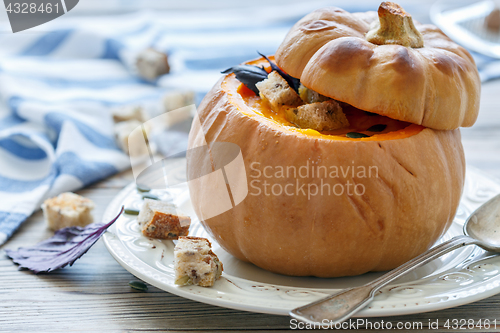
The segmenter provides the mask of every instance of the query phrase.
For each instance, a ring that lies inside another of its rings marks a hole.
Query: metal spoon
[[[370,303],[376,292],[391,282],[405,274],[451,251],[466,245],[476,245],[488,251],[500,252],[500,195],[497,195],[477,209],[467,220],[464,225],[463,231],[465,235],[455,237],[435,247],[367,284],[359,287],[346,289],[307,305],[295,309],[290,312],[290,316],[305,322],[321,324],[324,319],[331,323],[343,322]]]

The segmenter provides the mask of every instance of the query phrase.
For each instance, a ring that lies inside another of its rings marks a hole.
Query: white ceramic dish
[[[113,257],[125,268],[135,276],[161,289],[186,298],[223,307],[270,314],[287,315],[289,310],[313,301],[339,289],[361,285],[381,275],[383,273],[370,273],[354,277],[329,279],[309,277],[291,277],[274,274],[234,258],[213,242],[214,251],[224,264],[224,276],[211,288],[192,286],[179,287],[174,284],[173,259],[174,242],[170,241],[152,240],[142,236],[134,216],[123,214],[103,237],[106,246]],[[383,289],[369,306],[358,313],[357,317],[390,316],[425,312],[458,306],[486,298],[500,292],[500,256],[493,256],[476,247],[469,246],[455,251],[424,266]],[[464,193],[458,213],[452,226],[439,242],[460,234],[464,220],[473,210],[500,191],[500,183],[472,168],[468,168]],[[188,189],[185,183],[168,190],[152,192],[165,200],[169,200],[191,215],[192,223],[190,234],[210,238],[199,222],[191,207]],[[119,210],[121,206],[140,208],[142,204],[141,196],[136,190],[135,184],[130,184],[108,206],[103,220],[110,220]],[[167,177],[185,178],[185,159],[180,159],[169,169]]]
[[[430,13],[431,20],[450,38],[471,50],[495,58],[500,59],[500,33],[491,31],[486,28],[485,21],[486,18],[498,4],[490,0],[479,1],[461,0],[441,0],[433,4]]]

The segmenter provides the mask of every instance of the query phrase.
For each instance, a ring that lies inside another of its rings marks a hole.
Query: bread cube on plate
[[[65,227],[78,226],[83,227],[93,222],[93,217],[91,213],[95,206],[92,200],[83,197],[77,194],[69,192],[66,192],[52,198],[45,200],[41,207],[49,228],[54,231]]]
[[[197,285],[205,287],[213,286],[216,280],[220,278],[223,270],[223,266],[216,254],[211,251],[211,244],[209,240],[205,238],[188,236],[190,237],[180,237],[174,249],[174,258],[175,284],[180,285]]]
[[[189,228],[191,220],[189,216],[177,212],[176,207],[170,203],[149,199],[146,198],[137,219],[142,228],[142,232],[144,236],[152,238],[172,240],[178,239],[179,236],[187,236],[189,232]]]
[[[284,105],[295,107],[303,104],[301,99],[295,90],[291,88],[285,79],[284,79],[278,72],[274,71],[269,73],[268,78],[262,81],[257,83],[256,86],[260,93],[260,97],[264,100],[268,102],[272,110],[277,111]]]

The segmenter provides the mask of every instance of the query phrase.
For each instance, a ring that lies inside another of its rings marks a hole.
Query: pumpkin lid
[[[294,25],[280,46],[275,56],[278,65],[290,75],[300,79],[305,86],[321,94],[346,103],[363,110],[436,129],[449,130],[464,126],[472,126],[476,121],[479,109],[480,83],[478,72],[473,59],[467,50],[453,42],[436,27],[417,23],[397,4],[383,1],[378,10],[378,17],[376,12],[352,13],[333,7],[320,9],[310,13]]]

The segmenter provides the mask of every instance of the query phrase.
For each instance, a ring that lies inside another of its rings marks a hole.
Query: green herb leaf
[[[370,137],[367,135],[362,133],[354,132],[350,132],[346,134],[346,137],[351,138],[361,138]]]
[[[157,196],[153,194],[147,193],[142,195],[142,199],[146,199],[146,198],[154,200],[160,200],[158,196]]]
[[[137,190],[140,192],[150,192],[151,190],[152,189],[144,185],[137,185]]]
[[[144,283],[140,281],[130,281],[129,284],[130,287],[137,290],[142,291],[146,291],[148,290],[148,286]]]
[[[374,132],[381,132],[387,128],[387,125],[383,124],[376,124],[378,125],[371,126],[371,127],[367,129],[367,131]]]
[[[136,209],[132,208],[126,208],[125,210],[124,208],[124,213],[130,215],[139,215],[140,211]]]

